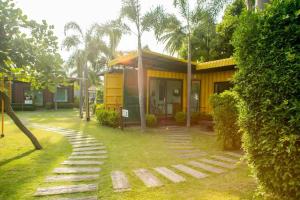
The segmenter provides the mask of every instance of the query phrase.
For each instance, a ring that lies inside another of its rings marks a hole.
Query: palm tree
[[[69,52],[71,49],[75,49],[73,53],[69,59],[68,63],[72,65],[73,65],[69,67],[73,68],[74,65],[76,66],[77,76],[79,80],[80,89],[79,92],[79,100],[80,118],[83,118],[83,70],[86,60],[84,50],[81,45],[87,46],[84,44],[86,40],[81,28],[80,27],[76,22],[70,22],[65,25],[64,29],[64,33],[66,37],[63,42],[63,47],[67,49]],[[68,33],[72,31],[71,35]]]
[[[142,45],[141,40],[142,34],[147,28],[149,24],[143,21],[144,16],[141,16],[141,9],[140,5],[139,0],[122,0],[121,16],[119,17],[122,19],[126,19],[130,21],[135,27],[135,31],[130,29],[128,25],[126,25],[128,31],[135,34],[137,36],[138,50],[138,82],[139,104],[140,116],[141,126],[141,130],[144,131],[146,126],[145,118],[144,95],[144,75],[143,71],[142,50]]]
[[[165,11],[163,7],[159,6],[147,13],[144,19],[147,23],[151,25],[150,29],[153,29],[157,40],[165,44],[166,45],[165,49],[170,53],[173,54],[180,51],[183,47],[187,47],[188,62],[187,63],[187,127],[190,127],[190,114],[191,80],[192,71],[191,68],[191,40],[194,32],[201,27],[202,21],[207,21],[207,13],[212,16],[216,16],[223,5],[227,0],[214,0],[208,1],[202,0],[198,0],[197,6],[194,9],[190,10],[189,0],[173,0],[174,7],[178,9],[178,11],[180,18],[173,14],[169,14]]]

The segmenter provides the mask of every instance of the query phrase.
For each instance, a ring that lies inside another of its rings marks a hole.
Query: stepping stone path
[[[178,169],[178,170],[183,172],[194,177],[195,178],[199,179],[207,177],[208,175],[198,171],[194,169],[182,164],[177,164],[179,165],[173,165],[174,168]]]
[[[158,167],[153,169],[156,171],[167,178],[168,179],[175,183],[177,183],[182,182],[187,180],[183,177],[177,174],[171,170],[165,167]]]
[[[48,197],[50,195],[54,195],[56,200],[98,200],[97,194],[99,177],[99,173],[101,170],[100,166],[104,163],[103,159],[107,158],[107,152],[104,145],[91,136],[84,135],[80,132],[70,129],[54,128],[38,125],[33,125],[34,127],[41,128],[45,130],[54,132],[59,133],[67,137],[73,148],[73,152],[68,159],[61,163],[61,165],[66,167],[58,167],[53,170],[53,175],[46,177],[45,182],[46,183],[58,184],[55,186],[47,186],[38,188],[34,196]],[[78,193],[81,193],[80,197],[75,197],[73,196]],[[72,197],[66,197],[65,198],[66,194],[72,195]],[[64,197],[59,197],[64,193]],[[73,183],[71,186],[69,182]]]
[[[207,153],[196,148],[195,147],[192,143],[192,137],[184,127],[170,126],[172,127],[168,127],[164,128],[165,132],[166,132],[164,136],[165,141],[167,144],[169,149],[176,152],[176,156],[186,159],[193,158],[198,158],[207,155]]]
[[[217,168],[213,166],[206,164],[195,161],[189,161],[188,164],[194,167],[199,168],[205,170],[209,172],[215,173],[219,173],[217,174],[225,172],[223,169],[219,168]]]
[[[159,187],[163,185],[163,183],[154,175],[146,169],[138,169],[134,170],[134,172],[138,178],[140,178],[144,184],[148,187]]]
[[[120,192],[127,191],[131,189],[129,182],[125,174],[121,171],[113,171],[112,173],[111,171],[111,176],[112,180],[113,188],[115,192]]]

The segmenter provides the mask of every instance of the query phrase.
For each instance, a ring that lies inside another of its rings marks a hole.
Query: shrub
[[[112,111],[103,109],[100,109],[96,110],[96,116],[98,121],[101,125],[113,127],[118,127],[119,123],[119,113],[115,111]]]
[[[200,113],[198,112],[192,112],[191,115],[191,124],[197,124],[200,119]]]
[[[46,102],[45,107],[47,109],[53,109],[54,108],[54,104],[51,102]]]
[[[31,104],[26,104],[16,103],[12,103],[11,105],[14,111],[32,111],[36,110],[36,106]]]
[[[186,123],[186,113],[184,112],[177,112],[175,115],[175,120],[178,124],[183,125]]]
[[[240,25],[234,35],[233,44],[236,50],[235,57],[238,67],[238,72],[235,78],[236,86],[236,90],[242,100],[239,122],[243,132],[243,146],[247,154],[248,163],[250,164],[257,179],[261,193],[273,199],[286,199],[293,200],[300,199],[300,133],[300,69],[299,65],[300,61],[300,48],[299,44],[300,22],[300,0],[273,0],[271,5],[267,6],[265,10],[255,13],[246,13],[242,16]]]
[[[108,126],[113,127],[115,128],[119,126],[120,116],[118,112],[114,111],[108,111]]]
[[[217,132],[218,138],[223,144],[223,149],[240,149],[241,145],[241,134],[239,133],[238,120],[238,97],[236,93],[231,91],[226,91],[220,94],[215,94],[211,96],[210,101],[211,102],[213,111],[214,129]]]
[[[66,102],[58,102],[57,104],[57,108],[73,108],[74,107],[74,103]]]
[[[153,127],[157,126],[157,119],[155,115],[151,114],[147,114],[146,117],[146,125],[149,127]]]

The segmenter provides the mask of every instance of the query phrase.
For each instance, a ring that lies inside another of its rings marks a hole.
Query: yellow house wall
[[[201,84],[200,95],[200,108],[201,112],[210,113],[211,111],[211,107],[209,102],[209,98],[214,92],[214,83],[217,82],[230,81],[235,71],[236,70],[225,70],[227,71],[205,72],[199,73],[193,75],[192,80],[200,80]],[[187,95],[187,77],[186,73],[171,72],[161,71],[152,70],[148,70],[147,73],[147,114],[149,111],[149,79],[152,77],[161,78],[176,79],[183,80],[183,98],[182,100],[183,108],[182,108],[184,112],[186,111]]]
[[[123,105],[123,74],[121,73],[106,73],[104,76],[104,102],[105,108],[110,109],[116,109]]]
[[[209,98],[214,92],[214,83],[216,82],[220,82],[229,81],[231,80],[233,75],[234,75],[235,70],[225,70],[227,71],[208,72],[204,72],[197,74],[193,75],[193,80],[199,80],[201,81],[200,98],[200,108],[201,112],[210,113],[212,109],[210,104],[209,102]]]

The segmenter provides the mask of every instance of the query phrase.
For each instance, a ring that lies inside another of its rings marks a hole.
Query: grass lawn
[[[248,167],[243,163],[236,169],[220,175],[209,174],[210,176],[201,180],[194,179],[184,175],[188,181],[177,184],[172,183],[161,177],[160,178],[164,183],[163,187],[150,189],[145,187],[141,181],[133,174],[132,169],[145,168],[150,169],[154,167],[163,166],[169,167],[173,164],[184,164],[187,160],[178,158],[175,154],[166,147],[163,138],[164,131],[150,130],[145,133],[141,133],[137,130],[131,128],[124,131],[99,126],[94,119],[88,123],[79,119],[76,110],[62,110],[60,111],[42,111],[18,113],[18,115],[30,122],[33,122],[54,127],[61,127],[82,130],[84,133],[92,135],[101,141],[106,145],[109,157],[102,167],[101,176],[99,187],[99,199],[118,199],[122,200],[137,199],[153,199],[157,200],[180,199],[211,200],[218,199],[252,199],[253,192],[255,188],[255,183],[253,179],[250,175]],[[34,151],[32,146],[25,136],[10,122],[6,119],[6,137],[0,140],[0,199],[35,199],[31,197],[35,190],[43,181],[46,175],[49,175],[54,168],[70,154],[71,150],[70,146],[63,137],[55,133],[48,132],[38,129],[31,129],[41,142],[44,148],[42,151]],[[216,140],[215,136],[200,134],[198,130],[191,130],[193,138],[194,145],[211,154],[221,152],[220,148]],[[117,193],[113,193],[110,175],[111,170],[119,170],[124,171],[127,175],[132,188],[130,192]]]

